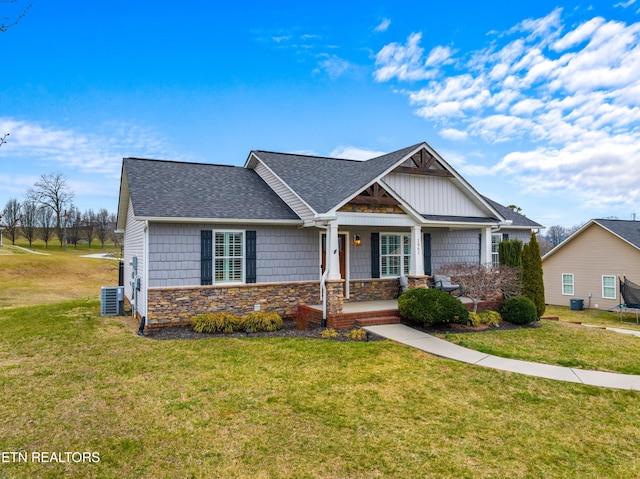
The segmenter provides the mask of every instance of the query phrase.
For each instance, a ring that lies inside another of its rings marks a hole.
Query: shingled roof
[[[145,217],[228,219],[280,220],[300,220],[288,205],[277,196],[255,171],[241,167],[131,158],[124,158],[123,163],[123,175],[126,179],[135,215]]]
[[[625,240],[640,250],[640,221],[603,219],[594,219],[593,221]]]
[[[532,228],[534,229],[539,228],[543,228],[543,226],[536,222],[496,202],[487,197],[483,197],[491,206],[507,220],[512,221],[512,227]]]
[[[279,153],[258,150],[251,152],[261,160],[294,191],[317,213],[326,213],[352,195],[359,192],[375,179],[421,144],[417,144],[406,148],[365,161],[350,160],[313,156]]]

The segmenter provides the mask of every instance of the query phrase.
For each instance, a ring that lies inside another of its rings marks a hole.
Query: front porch
[[[398,305],[397,300],[393,300],[382,300],[364,301],[344,302],[341,313],[328,315],[326,325],[329,328],[342,329],[357,327],[387,324],[396,324],[402,322],[398,312]],[[304,305],[298,306],[297,315],[308,315],[309,321],[316,324],[322,324],[323,308],[323,304],[318,305]]]

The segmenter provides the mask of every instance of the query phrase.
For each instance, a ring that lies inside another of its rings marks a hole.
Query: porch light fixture
[[[356,246],[356,247],[361,245],[361,239],[359,235],[354,235],[353,242],[354,246]]]

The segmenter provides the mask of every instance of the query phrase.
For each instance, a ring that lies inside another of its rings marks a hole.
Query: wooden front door
[[[346,279],[346,235],[344,234],[338,234],[338,241],[339,245],[338,249],[340,268],[340,274],[342,279]],[[322,253],[321,255],[322,259],[322,273],[324,273],[326,266],[326,234],[322,234]]]

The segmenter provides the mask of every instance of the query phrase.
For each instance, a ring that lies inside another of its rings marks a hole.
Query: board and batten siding
[[[314,214],[309,207],[286,186],[275,174],[260,161],[258,161],[254,169],[254,170],[269,186],[303,221],[311,220],[314,216]]]
[[[129,201],[127,216],[124,235],[124,280],[125,296],[132,302],[132,288],[131,283],[133,279],[133,268],[132,263],[134,255],[137,259],[137,273],[141,280],[141,288],[139,292],[137,302],[138,312],[143,315],[146,314],[146,303],[147,299],[145,293],[146,289],[145,284],[146,279],[145,276],[145,259],[144,248],[145,234],[144,229],[145,225],[145,221],[136,220],[133,208],[132,202]]]
[[[552,254],[546,257],[543,262],[543,274],[546,302],[553,305],[570,306],[571,298],[579,298],[584,299],[584,306],[604,310],[612,308],[618,305],[623,301],[619,293],[618,277],[626,276],[633,282],[640,283],[640,251],[628,243],[598,225],[594,223],[588,227]],[[602,297],[602,275],[616,276],[616,299],[606,299]],[[562,274],[574,274],[574,295],[562,295]],[[589,292],[592,296],[589,305]]]
[[[387,184],[421,214],[481,217],[486,217],[487,213],[476,204],[448,178],[432,176],[412,175],[397,173],[390,173],[382,179]]]
[[[201,230],[256,231],[256,283],[296,281],[313,281],[319,279],[318,251],[319,247],[318,230],[293,227],[226,224],[219,225],[203,224],[175,224],[151,223],[149,238],[149,287],[200,286],[200,266]]]

